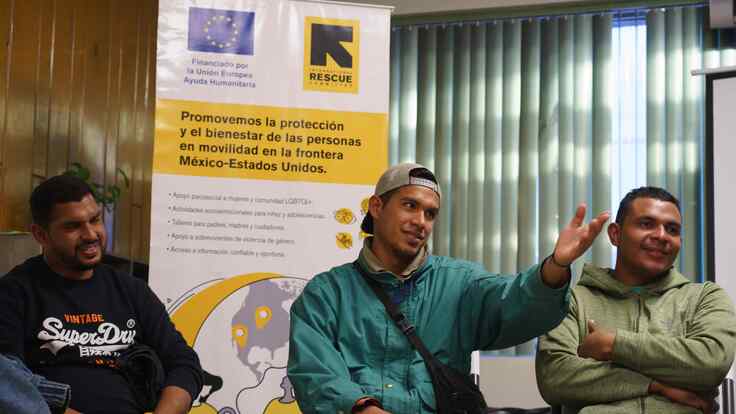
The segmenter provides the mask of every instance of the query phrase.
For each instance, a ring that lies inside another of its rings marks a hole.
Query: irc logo
[[[359,75],[359,20],[330,19],[317,17],[306,17],[305,21],[304,80],[304,90],[351,93],[358,93]]]

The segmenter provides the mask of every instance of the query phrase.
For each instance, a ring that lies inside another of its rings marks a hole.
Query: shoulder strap
[[[416,333],[416,329],[406,317],[390,299],[379,283],[369,277],[359,263],[356,261],[352,263],[383,304],[387,312],[401,331],[402,331],[413,346],[420,354],[426,362],[435,361],[436,359],[432,353],[428,350]]]

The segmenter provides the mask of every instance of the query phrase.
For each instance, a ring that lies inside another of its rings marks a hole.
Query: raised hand
[[[543,280],[546,285],[555,288],[559,288],[569,282],[571,276],[569,266],[572,262],[583,254],[590,246],[595,238],[600,232],[605,222],[610,216],[610,212],[602,212],[587,224],[584,224],[584,220],[586,208],[585,204],[580,204],[577,208],[575,215],[568,225],[561,230],[553,252],[549,259],[544,261],[541,274]]]
[[[601,231],[604,224],[610,217],[608,210],[601,213],[587,224],[583,224],[586,210],[586,206],[583,202],[577,206],[575,215],[567,226],[560,231],[553,254],[552,258],[555,263],[564,266],[570,265],[574,260],[583,255],[586,250],[590,247],[595,239]]]

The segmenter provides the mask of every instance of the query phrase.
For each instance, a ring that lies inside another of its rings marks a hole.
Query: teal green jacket
[[[654,379],[664,384],[703,393],[712,393],[724,378],[733,361],[736,344],[736,320],[731,302],[724,290],[713,283],[693,283],[674,270],[652,284],[640,287],[627,286],[612,277],[611,271],[586,264],[578,285],[573,290],[569,314],[559,326],[540,339],[536,362],[537,380],[542,397],[551,404],[563,406],[563,413],[668,413],[701,413],[696,409],[673,403],[662,397],[648,394],[649,385]],[[616,331],[612,361],[605,362],[577,357],[577,348],[587,334],[587,320],[593,319],[602,327]]]
[[[434,412],[435,402],[431,381],[422,359],[387,314],[383,305],[351,262],[314,277],[291,307],[291,323],[288,373],[301,411],[305,413],[349,413],[355,402],[366,395],[379,399],[386,410],[394,414],[410,414]],[[549,288],[541,281],[539,264],[515,277],[506,277],[490,273],[477,264],[444,257],[430,256],[408,281],[401,281],[388,272],[369,274],[387,289],[390,296],[401,300],[400,309],[417,328],[417,334],[437,358],[463,372],[469,372],[471,351],[505,348],[524,342],[542,334],[556,326],[564,317],[568,310],[569,285],[559,289]]]

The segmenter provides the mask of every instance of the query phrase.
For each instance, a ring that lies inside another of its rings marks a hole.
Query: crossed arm
[[[733,350],[736,343],[735,323],[730,303],[722,290],[714,285],[706,283],[685,336],[677,337],[646,332],[614,331],[580,319],[574,296],[569,314],[560,326],[541,339],[537,359],[537,375],[539,388],[545,399],[553,404],[580,406],[624,400],[658,393],[674,402],[699,408],[706,412],[712,402],[709,396],[724,377],[733,360]],[[587,333],[583,338],[581,334],[583,324],[587,324]]]
[[[573,295],[568,314],[559,326],[540,339],[536,362],[537,381],[540,392],[546,401],[555,405],[584,406],[640,397],[648,395],[648,389],[651,382],[650,378],[642,374],[624,367],[618,366],[608,361],[599,361],[578,356],[577,348],[581,340],[579,333],[577,303]]]
[[[643,332],[638,333],[618,330],[615,335],[611,361],[641,373],[666,384],[699,392],[709,392],[718,386],[727,373],[733,362],[736,345],[736,320],[727,294],[720,288],[710,283],[704,285],[695,312],[684,336],[673,336]]]

